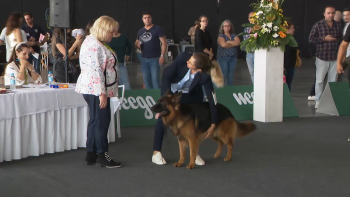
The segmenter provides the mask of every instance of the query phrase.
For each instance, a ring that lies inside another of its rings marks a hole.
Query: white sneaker
[[[308,100],[311,101],[315,101],[315,96],[308,96]]]
[[[158,165],[165,165],[166,163],[165,159],[163,158],[161,153],[160,152],[156,153],[156,154],[152,156],[152,162]]]
[[[316,109],[317,109],[319,105],[319,101],[316,101],[315,108]]]
[[[197,154],[195,162],[196,165],[201,165],[199,166],[205,165],[205,163],[203,159]]]

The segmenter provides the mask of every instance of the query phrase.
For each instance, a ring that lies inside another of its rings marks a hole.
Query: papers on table
[[[48,87],[44,84],[29,84],[27,85],[22,85],[22,87],[29,88],[39,88]]]

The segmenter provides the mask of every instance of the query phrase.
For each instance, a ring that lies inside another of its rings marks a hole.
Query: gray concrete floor
[[[324,116],[328,116],[328,115],[317,113],[316,114],[314,106],[316,101],[308,101],[307,98],[309,95],[310,90],[314,82],[315,78],[315,59],[311,58],[305,59],[304,57],[302,67],[296,68],[294,78],[292,85],[292,97],[300,117],[309,117]],[[132,89],[142,89],[143,85],[143,80],[140,63],[136,62],[137,63],[127,63],[128,73],[131,86]],[[238,60],[237,66],[235,70],[234,77],[234,85],[245,85],[252,84],[247,66],[245,60]],[[44,82],[48,80],[46,74],[41,74]],[[48,69],[52,70],[51,65]],[[165,64],[164,67],[165,67],[170,64]]]

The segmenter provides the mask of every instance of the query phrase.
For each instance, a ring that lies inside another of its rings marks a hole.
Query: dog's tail
[[[253,132],[256,128],[256,125],[253,123],[252,122],[240,123],[236,121],[237,125],[237,128],[236,137],[243,137],[248,135]]]
[[[217,61],[212,61],[211,64],[211,69],[209,75],[210,73],[213,83],[218,87],[223,87],[224,85],[223,73],[222,72],[220,66]]]

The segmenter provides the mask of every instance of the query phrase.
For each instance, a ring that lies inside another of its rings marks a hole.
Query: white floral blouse
[[[12,62],[8,64],[5,71],[5,85],[10,85],[10,82],[11,74],[14,73],[16,85],[18,86],[21,85],[26,85],[30,83],[39,84],[37,83],[42,83],[42,79],[40,75],[39,76],[35,81],[30,76],[27,69],[25,69],[27,78],[27,82],[26,84],[24,79],[23,81],[17,78],[18,75],[20,70],[14,62]]]
[[[81,47],[79,59],[80,62],[81,72],[76,85],[76,92],[84,94],[89,94],[99,96],[102,94],[106,94],[108,98],[109,97],[116,97],[118,89],[117,75],[118,67],[116,66],[117,60],[117,56],[102,43],[93,36],[89,35],[84,41]],[[108,87],[106,87],[106,83]]]

